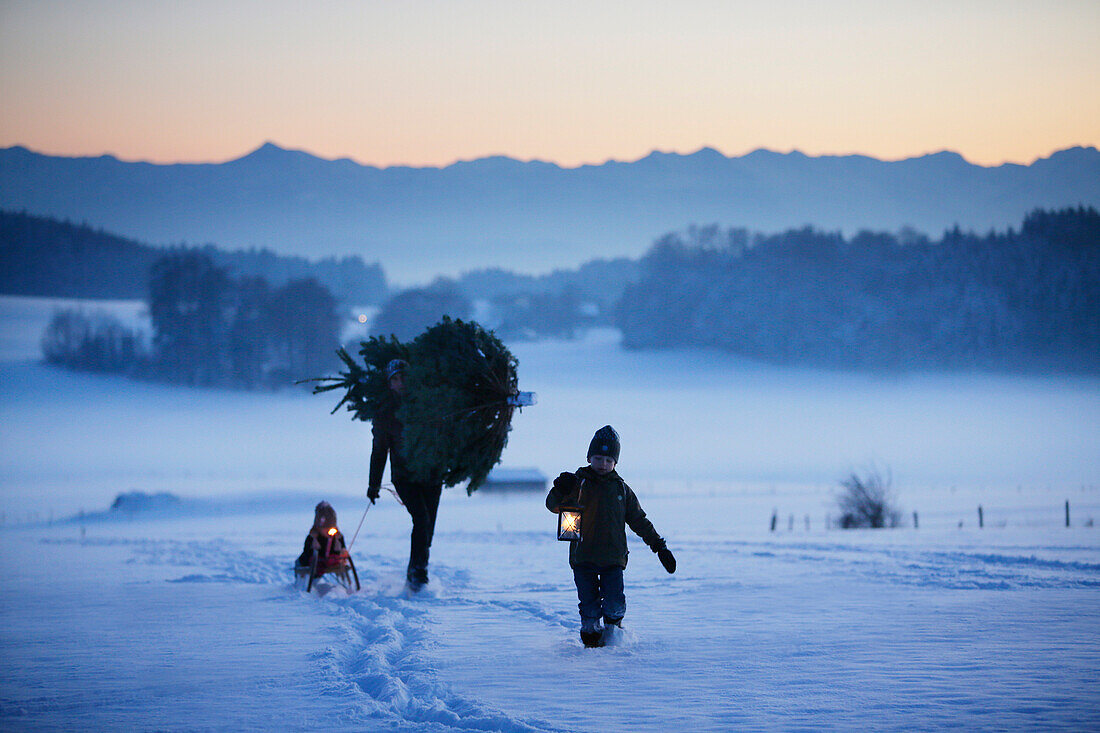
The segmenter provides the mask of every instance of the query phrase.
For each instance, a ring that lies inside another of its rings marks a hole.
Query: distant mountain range
[[[1007,229],[1036,207],[1100,206],[1100,152],[1094,147],[1065,149],[1028,165],[977,166],[950,151],[890,162],[863,156],[810,156],[761,150],[731,158],[707,147],[689,155],[654,152],[638,161],[564,168],[551,163],[491,157],[438,168],[370,167],[346,159],[328,160],[268,143],[242,158],[218,164],[157,164],[121,161],[113,157],[75,158],[42,155],[18,146],[0,150],[0,208],[84,222],[132,238],[162,244],[215,244],[229,248],[267,247],[277,252],[314,258],[351,253],[382,264],[388,276],[404,284],[491,266],[532,274],[576,265],[596,257],[639,256],[663,233],[710,222],[768,233],[805,225],[852,234],[861,229],[897,231],[906,225],[935,237],[956,224],[965,230]]]

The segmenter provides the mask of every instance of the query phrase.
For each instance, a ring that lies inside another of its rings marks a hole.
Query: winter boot
[[[603,646],[603,630],[600,625],[600,621],[599,617],[582,617],[580,636],[585,647],[590,648]]]
[[[604,625],[601,640],[601,646],[613,645],[617,643],[621,632],[621,627],[622,617],[615,617],[603,616]]]
[[[581,631],[580,635],[582,642],[586,648],[595,648],[603,646],[603,635],[601,631],[593,631],[591,632]]]
[[[416,566],[410,565],[407,570],[407,585],[409,589],[415,592],[419,591],[428,581],[428,577],[427,568],[423,566]]]

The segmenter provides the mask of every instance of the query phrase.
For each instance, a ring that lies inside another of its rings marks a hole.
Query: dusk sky
[[[638,159],[654,149],[687,153],[707,145],[734,156],[762,147],[811,155],[861,153],[894,160],[949,148],[980,164],[1027,163],[1068,146],[1100,144],[1100,3],[1095,0],[1013,0],[773,2],[668,1],[354,0],[304,3],[296,0],[152,2],[145,0],[0,0],[0,147],[18,145],[60,156],[114,154],[126,160],[216,162],[237,157],[267,141],[330,158],[347,157],[369,165],[438,165],[495,154],[567,165]]]

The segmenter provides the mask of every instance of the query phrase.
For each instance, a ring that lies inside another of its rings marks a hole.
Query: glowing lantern
[[[581,541],[581,527],[582,509],[578,507],[563,506],[559,508],[558,518],[558,540],[565,541]]]
[[[327,530],[328,539],[324,553],[324,561],[330,563],[333,561],[333,544],[338,531],[338,530],[334,525]]]
[[[558,507],[558,539],[562,541],[580,541],[582,537],[581,531],[583,504],[582,499],[584,484],[583,478],[577,489],[576,504],[563,504]]]

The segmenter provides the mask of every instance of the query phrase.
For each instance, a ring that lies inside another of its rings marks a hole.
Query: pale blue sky
[[[567,165],[639,158],[654,149],[689,152],[707,144],[733,156],[760,147],[818,154],[866,153],[891,160],[951,148],[977,163],[1028,162],[1070,145],[1100,145],[1100,1],[1088,0],[871,1],[737,3],[705,0],[607,2],[460,0],[319,1],[0,0],[0,146],[21,144],[44,152],[71,155],[113,154],[152,161],[217,161],[239,156],[267,140],[327,157],[347,156],[366,164],[436,165],[493,154],[550,160]]]

